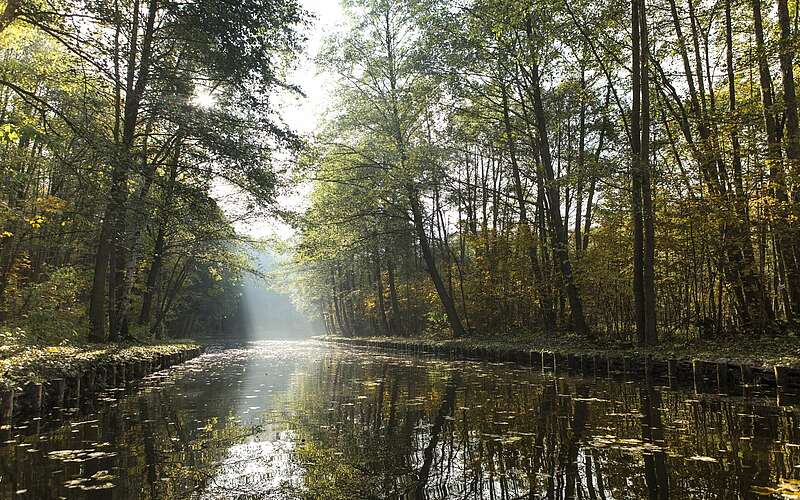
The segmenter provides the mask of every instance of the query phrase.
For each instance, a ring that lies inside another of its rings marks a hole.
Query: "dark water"
[[[26,428],[6,431],[0,449],[0,498],[371,498],[602,499],[677,498],[800,498],[800,406],[780,406],[772,394],[749,393],[745,396],[697,395],[655,385],[555,376],[508,364],[456,362],[404,356],[393,352],[354,350],[315,343],[268,342],[215,352],[152,376],[133,390],[106,393],[93,409],[28,423]]]

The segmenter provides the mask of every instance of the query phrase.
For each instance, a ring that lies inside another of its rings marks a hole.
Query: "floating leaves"
[[[654,444],[645,442],[639,439],[631,438],[623,438],[612,435],[595,436],[590,442],[590,446],[598,448],[612,448],[632,453],[636,453],[662,451],[661,447]]]
[[[750,489],[759,495],[780,495],[782,498],[787,500],[792,499],[800,499],[800,480],[786,479],[782,479],[776,487],[760,486],[754,486]]]
[[[52,459],[67,463],[79,463],[102,458],[109,458],[117,455],[115,452],[108,452],[91,449],[67,449],[65,450],[56,450],[48,453],[48,457]]]
[[[106,470],[100,470],[88,478],[78,478],[66,481],[64,484],[67,488],[74,489],[80,489],[85,491],[109,489],[114,487],[114,483],[111,481],[115,478]]]

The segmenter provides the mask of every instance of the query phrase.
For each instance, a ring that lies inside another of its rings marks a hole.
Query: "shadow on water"
[[[749,391],[746,397],[675,391],[648,381],[640,383],[558,376],[509,364],[443,360],[301,342],[274,341],[219,348],[188,363],[152,375],[131,391],[107,391],[93,407],[48,416],[3,432],[0,448],[0,498],[431,498],[542,499],[792,498],[800,493],[800,406],[779,406],[774,398]]]

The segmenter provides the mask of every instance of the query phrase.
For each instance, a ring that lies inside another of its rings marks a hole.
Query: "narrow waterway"
[[[498,499],[537,498],[598,500],[632,498],[796,498],[800,493],[800,406],[780,406],[772,395],[748,390],[736,395],[700,394],[652,384],[562,376],[518,366],[409,356],[389,351],[362,350],[311,342],[262,342],[227,348],[217,348],[192,361],[152,375],[131,389],[105,392],[92,406],[67,410],[2,430],[0,449],[0,498],[324,498],[475,498]]]

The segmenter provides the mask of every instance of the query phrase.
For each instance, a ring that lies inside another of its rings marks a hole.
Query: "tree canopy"
[[[778,0],[776,9],[759,1],[634,0],[627,2],[590,2],[475,0],[392,2],[380,0],[346,1],[348,23],[329,39],[318,59],[338,83],[330,105],[330,118],[306,158],[306,172],[314,187],[310,208],[301,221],[297,261],[305,267],[305,298],[322,312],[329,332],[347,335],[449,333],[454,335],[573,331],[588,338],[655,343],[661,338],[684,339],[742,331],[761,334],[795,331],[800,310],[799,169],[795,62],[797,3]]]
[[[43,2],[10,0],[0,5],[0,136],[2,184],[0,199],[0,314],[3,323],[37,337],[70,336],[101,341],[127,338],[217,331],[237,306],[241,274],[251,267],[235,224],[220,204],[219,191],[232,192],[257,215],[273,207],[281,182],[276,152],[298,151],[302,140],[280,120],[272,103],[277,93],[300,91],[284,79],[303,43],[301,32],[309,17],[295,0],[245,0],[240,2],[139,0]]]

